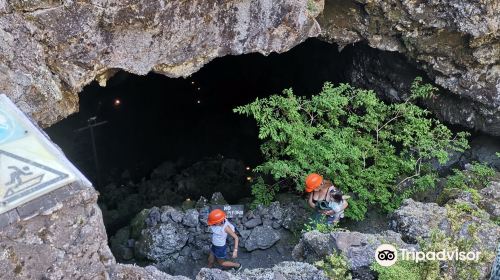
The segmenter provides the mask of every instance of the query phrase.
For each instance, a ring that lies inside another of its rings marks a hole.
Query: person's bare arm
[[[342,207],[342,210],[346,209],[348,207],[348,203],[345,199]]]
[[[226,226],[225,229],[226,233],[228,233],[232,238],[233,236],[234,242],[234,248],[232,257],[235,258],[237,258],[237,255],[239,243],[239,239],[235,232],[229,227],[231,226]]]
[[[315,205],[312,200],[313,200],[313,195],[312,191],[309,195],[308,201],[308,205],[312,208],[315,209]]]

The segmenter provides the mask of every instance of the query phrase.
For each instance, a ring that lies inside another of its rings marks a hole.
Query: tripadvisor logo
[[[391,266],[397,262],[398,258],[398,254],[400,260],[404,260],[415,261],[416,263],[424,261],[431,261],[435,260],[444,261],[449,261],[453,260],[458,261],[478,261],[481,252],[473,252],[475,251],[466,252],[455,250],[451,251],[443,250],[437,252],[431,251],[426,252],[418,251],[410,251],[406,249],[401,249],[399,253],[397,249],[393,245],[387,244],[382,244],[376,249],[375,254],[375,258],[376,262],[382,266],[386,267]]]
[[[397,260],[397,252],[396,248],[392,245],[388,244],[382,244],[376,249],[375,254],[375,258],[378,264],[385,267],[392,266]]]

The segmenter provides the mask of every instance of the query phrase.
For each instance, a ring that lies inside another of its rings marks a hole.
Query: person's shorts
[[[226,256],[227,249],[227,245],[221,246],[217,246],[212,244],[211,249],[211,251],[217,259],[224,259],[228,256]]]

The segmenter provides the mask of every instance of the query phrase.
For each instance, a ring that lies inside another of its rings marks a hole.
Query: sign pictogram
[[[22,197],[42,190],[67,178],[69,175],[63,172],[50,167],[13,154],[6,151],[0,150],[0,181],[0,202],[5,205],[12,202]]]

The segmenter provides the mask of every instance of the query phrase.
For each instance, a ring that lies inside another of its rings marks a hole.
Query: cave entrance
[[[107,82],[107,87],[101,87],[95,82],[85,87],[80,94],[80,111],[46,130],[52,140],[58,144],[72,161],[94,184],[100,192],[100,203],[108,233],[112,233],[129,221],[131,217],[144,208],[165,205],[178,205],[187,199],[196,200],[201,195],[207,196],[216,191],[221,191],[229,203],[236,203],[240,198],[250,196],[249,178],[251,169],[262,161],[259,148],[258,130],[252,119],[232,113],[232,109],[256,99],[278,93],[291,86],[296,94],[303,95],[318,93],[326,80],[335,83],[346,81],[344,73],[349,58],[338,51],[337,46],[314,39],[310,39],[286,53],[266,56],[255,54],[218,58],[208,64],[188,78],[170,78],[157,74],[138,76],[123,72],[119,72]],[[88,122],[101,125],[93,127],[94,140],[98,162],[97,169]],[[223,185],[215,181],[218,175],[229,177]],[[235,189],[239,185],[243,187]]]

